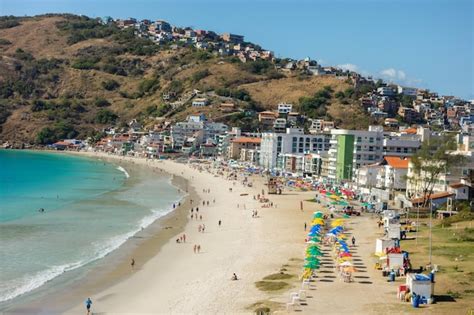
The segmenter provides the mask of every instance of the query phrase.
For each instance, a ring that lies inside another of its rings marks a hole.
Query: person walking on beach
[[[352,238],[352,245],[355,246],[356,240],[354,236]]]
[[[199,218],[200,218],[201,221],[202,219],[202,215],[201,214]]]
[[[305,221],[304,226],[304,230],[305,232],[307,228],[307,224]]]
[[[198,252],[197,251],[197,246],[195,243],[194,248],[194,253]]]
[[[90,313],[92,302],[93,301],[89,298],[87,298],[85,302],[86,310],[87,310],[87,314],[91,314]]]
[[[197,252],[200,253],[201,246],[199,245],[197,245]]]
[[[135,265],[135,261],[133,257],[131,260],[131,267],[133,271]]]
[[[220,228],[221,224],[221,220],[218,221],[218,225]]]
[[[183,237],[183,242],[186,242],[186,236],[184,233],[182,237]]]
[[[202,227],[202,231],[204,234],[205,229],[205,225],[203,223]]]

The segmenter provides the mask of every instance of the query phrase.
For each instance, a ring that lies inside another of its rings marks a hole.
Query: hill
[[[301,113],[311,117],[328,117],[334,119],[340,127],[367,128],[368,118],[360,109],[351,83],[331,77],[321,77],[278,71],[270,61],[260,61],[242,63],[236,58],[219,56],[187,45],[157,45],[149,40],[135,36],[132,29],[123,30],[112,24],[104,25],[96,20],[72,15],[46,15],[25,18],[0,17],[0,141],[39,143],[47,143],[63,137],[98,136],[104,128],[112,125],[121,126],[134,118],[151,128],[158,123],[157,117],[164,117],[168,120],[177,121],[192,113],[203,112],[213,119],[249,129],[259,128],[256,113],[261,110],[274,109],[279,102],[292,102]],[[211,101],[211,106],[197,109],[190,106],[196,89]],[[222,113],[219,109],[220,102],[233,102],[238,107],[234,113]]]

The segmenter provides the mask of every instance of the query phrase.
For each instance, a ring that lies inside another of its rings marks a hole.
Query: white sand
[[[238,183],[234,186],[231,181],[192,169],[186,165],[167,161],[148,162],[160,167],[170,173],[187,178],[203,200],[210,200],[210,206],[199,205],[199,213],[203,215],[203,221],[190,220],[185,230],[187,238],[186,244],[178,244],[174,241],[179,235],[169,241],[154,258],[143,265],[137,262],[137,269],[132,276],[112,287],[91,297],[94,302],[94,313],[214,313],[228,313],[251,312],[247,307],[256,301],[268,298],[265,293],[257,290],[254,283],[267,275],[275,272],[292,257],[301,257],[304,248],[302,240],[304,236],[303,225],[304,221],[314,210],[313,204],[307,203],[305,212],[299,211],[299,203],[302,197],[308,199],[315,193],[294,194],[277,196],[269,195],[278,208],[262,208],[252,197],[267,188],[254,180],[254,188],[247,188]],[[193,244],[201,244],[201,254],[193,254]],[[198,224],[205,224],[206,228],[205,233],[198,233]],[[70,311],[75,312],[85,309],[81,303]],[[252,218],[252,209],[258,209],[259,218]],[[239,276],[240,280],[236,281],[229,280],[234,272]],[[210,188],[212,193],[202,193],[203,188]],[[148,163],[144,160],[136,159],[136,163]],[[222,220],[222,227],[218,227],[218,220]],[[232,194],[228,191],[230,187],[234,188]],[[240,196],[240,193],[248,193],[248,196]]]
[[[255,286],[255,282],[270,274],[276,273],[293,258],[302,259],[304,255],[304,222],[310,222],[313,211],[321,209],[319,204],[304,202],[304,211],[300,211],[300,201],[312,198],[315,193],[286,191],[281,195],[270,195],[270,200],[276,204],[277,208],[263,208],[252,197],[265,189],[262,178],[252,177],[253,188],[244,187],[238,182],[234,187],[231,181],[192,169],[188,165],[167,161],[148,162],[142,159],[134,159],[135,162],[163,168],[167,172],[187,178],[202,200],[210,200],[210,206],[203,206],[199,203],[199,214],[203,214],[203,220],[189,220],[184,232],[188,238],[186,244],[178,244],[174,241],[179,235],[169,240],[153,258],[144,264],[138,261],[136,269],[130,277],[107,289],[91,296],[94,302],[93,307],[94,314],[157,314],[161,313],[202,314],[225,314],[252,313],[251,305],[259,301],[274,301],[280,304],[280,312],[285,314],[284,308],[289,292],[300,290],[300,282],[295,279],[288,281],[293,285],[290,289],[273,293],[260,292]],[[365,268],[355,275],[369,278],[357,278],[355,283],[346,284],[337,277],[332,279],[331,268],[322,268],[328,273],[321,273],[305,305],[298,309],[304,314],[353,314],[376,313],[394,309],[396,285],[390,285],[378,274],[373,271],[372,255],[376,233],[375,221],[368,217],[349,219],[348,225],[358,240],[357,257]],[[300,275],[302,263],[293,261],[291,273]],[[80,303],[69,312],[78,314],[84,310],[84,305]],[[193,244],[201,244],[201,253],[193,254]],[[206,233],[198,233],[199,224],[206,224]],[[252,209],[258,209],[259,218],[252,218]],[[229,280],[234,272],[240,277],[238,281]],[[211,188],[210,194],[201,191]],[[222,220],[222,226],[218,227],[218,220]],[[329,282],[319,281],[323,279],[334,280]],[[239,195],[248,192],[248,197]],[[229,192],[231,186],[234,192]],[[211,203],[215,197],[216,203]]]

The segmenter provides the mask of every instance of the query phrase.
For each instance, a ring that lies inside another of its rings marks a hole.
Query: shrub
[[[204,69],[196,72],[192,75],[191,80],[192,82],[196,83],[203,79],[211,74],[208,69]]]
[[[36,139],[38,143],[43,144],[50,144],[62,139],[69,138],[73,138],[77,136],[78,132],[74,128],[72,124],[68,122],[58,122],[52,127],[46,127],[41,130],[37,135]]]
[[[116,89],[120,87],[120,84],[116,81],[112,79],[111,80],[103,81],[101,84],[103,88],[109,91],[115,90]]]
[[[0,29],[12,28],[13,27],[20,25],[20,22],[19,22],[17,17],[11,16],[4,16],[0,17]]]
[[[10,45],[11,43],[10,41],[6,39],[0,38],[0,45]]]
[[[100,97],[96,97],[94,101],[94,105],[97,107],[105,107],[110,106],[110,102],[109,101],[105,99]]]
[[[25,61],[30,61],[34,59],[34,58],[31,53],[27,52],[20,48],[16,49],[16,50],[14,54],[14,57],[20,60]]]
[[[99,60],[98,58],[90,57],[81,57],[72,63],[71,66],[72,68],[82,70],[97,69],[97,64]]]
[[[118,32],[119,30],[115,25],[111,24],[102,25],[99,21],[83,16],[75,16],[66,20],[57,22],[56,25],[57,28],[70,34],[66,42],[70,45],[74,44],[78,42],[93,38],[104,38]]]
[[[138,89],[141,94],[147,93],[151,93],[155,91],[159,88],[159,82],[158,78],[153,78],[149,79],[144,79],[144,80],[140,82]]]
[[[275,68],[274,67],[274,66],[270,61],[257,59],[259,60],[242,63],[240,67],[244,70],[254,74],[264,74],[268,71]]]
[[[115,123],[115,122],[118,117],[116,114],[109,110],[105,109],[102,109],[98,111],[95,119],[95,122],[101,124],[108,124]]]

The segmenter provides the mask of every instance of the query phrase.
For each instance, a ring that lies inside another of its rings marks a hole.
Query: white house
[[[293,105],[292,104],[284,103],[279,103],[278,106],[278,113],[281,114],[287,114],[291,112],[292,112]]]
[[[194,99],[192,103],[192,107],[203,107],[208,105],[208,100],[205,98],[198,98]]]

